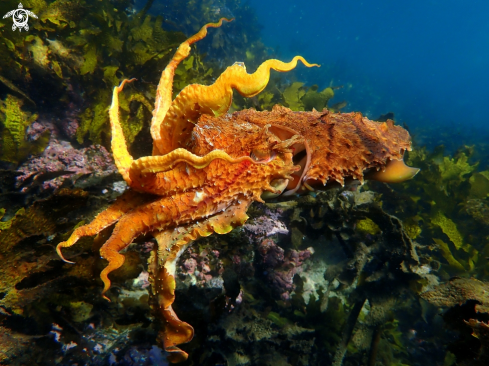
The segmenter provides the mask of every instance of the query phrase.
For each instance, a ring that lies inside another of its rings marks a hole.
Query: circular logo
[[[12,17],[13,21],[12,31],[13,30],[14,31],[18,28],[20,32],[24,28],[27,32],[29,29],[28,23],[29,15],[35,18],[37,18],[37,16],[32,12],[23,8],[23,4],[19,3],[18,9],[13,10],[4,15],[4,19],[8,17]]]

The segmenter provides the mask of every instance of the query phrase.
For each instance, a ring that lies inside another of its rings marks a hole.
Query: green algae
[[[328,87],[323,90],[319,92],[317,85],[312,85],[302,97],[301,100],[304,106],[304,110],[309,111],[314,109],[318,111],[322,111],[325,107],[326,108],[329,100],[334,97],[334,92],[332,88]]]
[[[485,171],[479,172],[471,175],[469,179],[470,187],[470,194],[471,198],[482,199],[488,197],[489,193],[489,171]]]
[[[409,218],[403,222],[404,229],[407,234],[410,238],[414,240],[420,236],[422,232],[422,228],[421,227],[418,223],[417,217],[413,218]]]
[[[452,220],[448,218],[441,212],[437,212],[431,219],[431,222],[435,225],[439,226],[443,232],[451,241],[454,245],[457,250],[462,249],[467,250],[468,248],[464,244],[462,236],[459,231],[456,225]]]
[[[26,141],[25,136],[27,128],[38,118],[37,114],[32,114],[22,109],[23,101],[11,95],[7,95],[6,99],[0,102],[0,120],[1,126],[0,134],[2,143],[0,147],[0,160],[6,161],[12,163],[17,164],[23,161],[28,155],[41,153],[45,148],[49,141],[50,132],[46,129],[36,141]]]
[[[286,318],[280,316],[278,313],[272,311],[267,315],[267,319],[271,321],[276,325],[281,328],[285,326],[288,322]]]
[[[444,155],[443,160],[438,166],[440,173],[441,181],[444,186],[445,194],[450,186],[457,185],[463,181],[466,180],[466,176],[470,174],[476,170],[478,163],[472,165],[468,162],[469,158],[466,153],[461,153],[456,156],[452,158],[445,156]]]
[[[487,227],[489,220],[489,206],[486,201],[489,190],[489,171],[478,171],[479,162],[474,161],[475,150],[471,147],[463,146],[451,156],[446,154],[443,145],[430,152],[424,148],[415,148],[407,157],[407,164],[421,168],[420,174],[409,183],[393,186],[394,191],[401,193],[402,197],[396,197],[395,214],[403,219],[405,229],[409,236],[428,248],[433,248],[432,259],[442,264],[441,275],[447,277],[464,272],[473,275],[486,273],[485,251],[486,239],[489,234]],[[390,198],[384,197],[384,207],[389,205]],[[413,229],[417,231],[417,235],[410,234]]]
[[[441,239],[433,238],[434,241],[438,246],[442,255],[451,267],[457,270],[461,271],[465,271],[465,267],[454,257],[447,243],[446,243],[442,240]]]
[[[22,215],[25,213],[25,209],[23,208],[22,208],[18,210],[13,217],[8,220],[4,221],[0,221],[0,231],[10,229],[10,228],[17,217]],[[1,208],[0,211],[0,220],[3,218],[6,212],[6,210],[5,208]]]
[[[204,65],[201,54],[194,54],[196,55],[191,55],[181,62],[175,71],[175,75],[173,85],[173,91],[174,97],[185,87],[190,84],[197,83],[195,84],[209,85],[213,83],[213,80],[219,75],[215,75],[215,71],[213,67],[209,66],[208,64]]]
[[[296,111],[304,110],[303,102],[302,104],[301,99],[305,94],[303,87],[304,83],[298,82],[293,82],[289,87],[284,90],[283,95],[285,102],[290,109]]]
[[[318,91],[318,86],[314,85],[308,88],[304,87],[304,83],[298,82],[294,82],[283,91],[282,95],[286,105],[287,106],[294,111],[310,111],[314,110],[320,111],[327,107],[329,100],[334,97],[334,92],[332,88],[328,87],[321,91]]]
[[[75,84],[84,94],[85,103],[80,121],[80,130],[76,136],[78,143],[101,143],[108,147],[108,134],[109,128],[106,110],[110,103],[110,93],[112,88],[120,83],[123,79],[135,77],[139,79],[158,81],[160,72],[169,60],[170,53],[187,37],[182,33],[163,30],[163,18],[147,15],[147,6],[138,13],[131,13],[131,0],[119,0],[115,6],[111,0],[78,0],[74,1],[58,0],[54,1],[32,0],[26,2],[24,6],[37,14],[39,19],[32,18],[29,33],[13,32],[3,32],[1,36],[0,49],[0,68],[2,72],[0,81],[17,95],[35,104],[33,100],[39,98],[38,91],[49,87],[50,92],[49,96],[43,95],[43,104],[57,106],[59,110],[63,110],[63,103],[69,103],[73,96],[69,92]],[[141,122],[144,113],[136,107],[133,116],[136,120],[131,123],[127,117],[120,122],[132,141],[142,127]],[[11,0],[0,3],[0,10],[6,12],[19,5]],[[155,88],[145,83],[138,94],[147,94]],[[5,134],[6,143],[12,147],[11,136]],[[141,101],[139,96],[131,99]],[[9,156],[9,160],[20,160]]]
[[[104,90],[97,93],[97,98],[98,102],[92,107],[87,107],[80,116],[80,124],[76,132],[76,138],[79,144],[83,144],[85,135],[88,133],[91,141],[97,144],[108,144],[109,136],[104,135],[110,131],[106,128],[109,122],[108,109],[111,94],[108,90]]]
[[[364,218],[366,219],[359,220],[356,227],[357,229],[358,230],[367,234],[374,235],[376,235],[381,232],[381,230],[377,224],[372,220],[369,218]]]

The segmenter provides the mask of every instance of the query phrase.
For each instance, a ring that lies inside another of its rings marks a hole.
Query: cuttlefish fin
[[[384,170],[376,171],[370,171],[365,175],[365,179],[378,181],[388,183],[398,183],[403,182],[412,178],[420,171],[420,169],[407,166],[402,158],[401,160],[390,160],[385,166]]]

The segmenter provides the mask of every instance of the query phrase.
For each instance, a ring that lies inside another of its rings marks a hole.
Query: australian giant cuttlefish
[[[193,339],[193,327],[178,319],[172,308],[175,296],[175,271],[178,258],[193,240],[213,233],[224,234],[247,221],[246,211],[253,201],[317,190],[352,180],[374,179],[389,182],[403,181],[414,176],[418,170],[406,166],[403,161],[404,152],[411,149],[411,140],[407,131],[389,121],[382,123],[370,121],[359,113],[332,113],[327,111],[294,112],[285,107],[275,106],[272,111],[245,110],[228,115],[234,89],[245,97],[251,97],[261,92],[268,83],[271,69],[282,72],[291,71],[300,60],[307,67],[316,66],[297,56],[287,63],[272,59],[261,64],[253,74],[248,74],[243,63],[236,63],[226,69],[212,86],[188,85],[172,102],[172,86],[175,69],[189,54],[191,45],[206,36],[208,27],[221,27],[223,18],[217,23],[207,24],[196,34],[181,44],[163,72],[158,86],[151,127],[154,155],[134,160],[129,153],[119,120],[119,94],[129,79],[114,88],[110,116],[112,137],[111,146],[117,168],[130,188],[89,224],[76,228],[68,240],[59,244],[56,249],[63,260],[61,249],[72,246],[82,237],[95,235],[115,223],[112,233],[99,252],[109,263],[100,275],[104,284],[103,297],[112,285],[108,275],[124,263],[124,255],[120,254],[140,234],[151,233],[158,242],[149,262],[151,305],[161,324],[159,339],[172,363],[187,359],[187,354],[176,346]]]

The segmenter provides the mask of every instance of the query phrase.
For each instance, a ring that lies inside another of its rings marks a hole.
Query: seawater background
[[[331,85],[344,85],[335,100],[347,99],[348,105],[345,110],[360,111],[373,118],[390,111],[394,112],[398,122],[405,123],[414,130],[425,129],[431,131],[431,143],[438,143],[436,132],[448,134],[452,138],[458,135],[459,142],[472,143],[489,136],[488,110],[489,88],[489,2],[477,0],[466,2],[455,0],[413,0],[406,2],[381,0],[361,1],[332,1],[250,0],[263,26],[262,38],[267,45],[274,47],[282,58],[287,59],[296,54],[304,55],[308,61],[321,63],[322,69],[307,71],[308,83],[317,83],[321,88]]]

